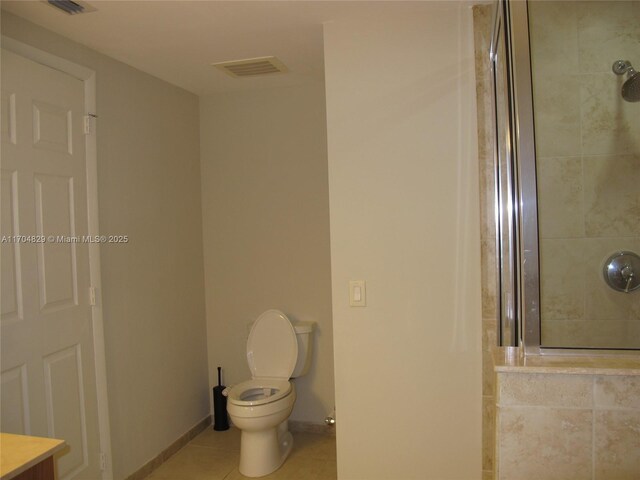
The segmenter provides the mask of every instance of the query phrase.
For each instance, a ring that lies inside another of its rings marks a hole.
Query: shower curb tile
[[[502,406],[537,406],[583,408],[591,408],[593,404],[593,381],[591,377],[578,375],[531,374],[501,373],[498,385],[498,403]]]
[[[594,479],[599,480],[637,480],[640,469],[640,410],[606,410],[595,412],[595,441],[594,450],[595,454],[594,463]]]
[[[498,435],[499,461],[497,468],[502,479],[515,480],[529,480],[537,478],[548,480],[592,480],[591,469],[593,417],[591,410],[584,409],[519,407],[502,407],[499,414],[500,418]]]
[[[597,377],[595,381],[595,392],[594,397],[595,405],[599,407],[621,408],[640,409],[640,376],[616,377],[608,376],[606,377]]]

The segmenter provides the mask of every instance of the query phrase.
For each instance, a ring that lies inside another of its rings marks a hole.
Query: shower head
[[[640,72],[635,72],[626,80],[622,87],[622,95],[625,100],[631,102],[640,102]]]
[[[640,72],[635,71],[630,62],[625,60],[617,60],[612,67],[613,72],[617,75],[627,74],[627,78],[622,87],[622,97],[629,102],[636,102],[640,101]]]

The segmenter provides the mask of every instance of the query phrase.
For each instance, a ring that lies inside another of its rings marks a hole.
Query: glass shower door
[[[536,139],[536,163],[540,256],[540,292],[541,346],[551,348],[638,349],[640,343],[640,256],[640,221],[640,104],[624,93],[628,91],[628,68],[618,75],[614,68],[619,60],[640,67],[640,1],[536,1],[528,3],[533,98]],[[608,284],[610,275],[622,288]]]

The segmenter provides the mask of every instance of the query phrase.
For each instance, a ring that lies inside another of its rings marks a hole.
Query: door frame
[[[88,68],[3,35],[0,42],[3,48],[35,62],[62,72],[83,82],[84,88],[84,103],[85,115],[91,115],[91,134],[85,135],[86,161],[87,199],[88,234],[93,237],[99,235],[98,208],[97,153],[97,131],[95,118],[96,112],[96,72]],[[91,318],[93,326],[93,339],[95,358],[95,369],[98,419],[101,459],[102,480],[112,480],[113,474],[111,448],[105,349],[103,319],[100,256],[100,243],[88,243],[89,255],[90,281],[96,293],[96,303],[91,309]]]

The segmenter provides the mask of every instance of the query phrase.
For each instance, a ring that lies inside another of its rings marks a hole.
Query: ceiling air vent
[[[267,56],[242,60],[213,63],[212,65],[223,71],[233,77],[241,77],[254,76],[278,73],[284,73],[288,71],[287,67],[278,59],[273,56]]]
[[[48,4],[70,15],[73,15],[95,11],[96,9],[83,1],[61,0],[47,0]]]

